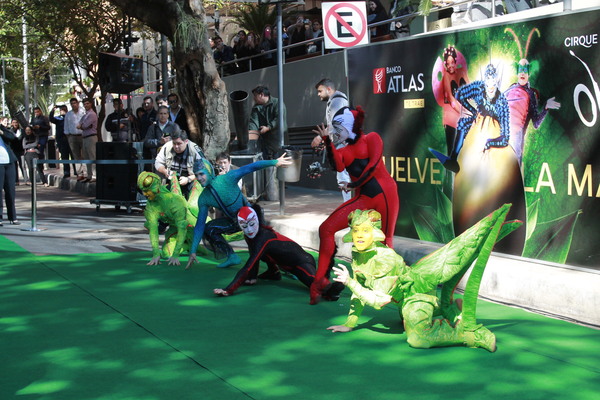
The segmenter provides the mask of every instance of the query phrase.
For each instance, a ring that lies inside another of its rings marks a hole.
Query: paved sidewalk
[[[99,209],[89,202],[95,200],[96,183],[77,182],[75,178],[63,178],[60,169],[46,169],[50,188],[37,184],[37,201],[36,226],[40,231],[32,233],[32,194],[31,186],[17,185],[17,215],[22,224],[18,226],[5,225],[0,232],[34,254],[64,254],[97,253],[111,251],[151,251],[147,232],[144,227],[143,209],[134,206],[129,214],[125,207],[118,210],[112,205],[101,205]],[[318,227],[343,200],[339,192],[297,187],[289,185],[285,192],[285,200],[283,208],[279,201],[261,201],[268,223],[281,233],[293,239],[306,248],[317,250],[319,246]],[[419,241],[395,237],[396,249],[409,261],[414,261],[436,248],[435,245],[425,245]],[[343,231],[337,235],[339,249],[338,256],[350,257],[351,246],[341,242]]]
[[[64,254],[95,253],[111,251],[134,251],[151,249],[147,232],[143,226],[145,221],[141,207],[132,207],[130,214],[124,207],[118,210],[112,205],[101,205],[98,210],[90,201],[95,199],[96,183],[77,182],[74,178],[64,179],[57,169],[46,170],[50,186],[44,187],[38,183],[36,190],[37,203],[36,226],[40,231],[32,231],[32,186],[20,184],[17,188],[17,214],[21,225],[5,225],[0,229],[0,233],[35,254]],[[269,222],[275,225],[280,222],[285,225],[293,221],[297,229],[305,229],[309,226],[317,227],[340,202],[342,197],[337,193],[290,187],[286,190],[285,215],[280,215],[280,202],[260,201]],[[316,243],[307,247],[316,248]],[[298,218],[302,221],[296,225]],[[288,232],[291,237],[296,236]]]

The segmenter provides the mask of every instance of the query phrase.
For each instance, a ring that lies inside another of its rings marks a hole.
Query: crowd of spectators
[[[220,72],[224,76],[276,65],[277,61],[276,53],[270,51],[275,50],[278,36],[277,27],[268,24],[259,32],[240,30],[230,39],[216,35],[211,38],[211,45],[216,63],[221,67]],[[484,0],[466,2],[462,0],[432,0],[433,7],[448,7],[436,14],[437,18],[451,20],[448,24],[454,26],[496,16],[527,10],[536,7],[563,1],[561,0]],[[366,0],[367,24],[373,25],[369,31],[371,40],[376,41],[396,39],[410,35],[410,24],[413,20],[416,8],[401,0]],[[283,29],[282,43],[285,48],[284,55],[286,62],[303,58],[307,56],[326,53],[334,50],[325,50],[323,42],[323,26],[320,18],[309,18],[301,12],[283,21]],[[493,15],[491,7],[493,1],[495,6]],[[395,18],[393,22],[388,21]]]
[[[210,39],[215,61],[220,67],[221,75],[229,75],[276,65],[277,61],[276,53],[278,32],[277,27],[267,23],[263,28],[261,32],[257,32],[241,30],[237,32],[228,45],[221,36],[215,36]],[[299,43],[303,44],[285,49],[284,56],[286,61],[298,57],[313,53],[321,54],[323,47],[322,39],[317,39],[323,37],[322,22],[318,19],[309,20],[302,15],[298,15],[291,20],[287,20],[283,25],[282,43],[284,47]]]

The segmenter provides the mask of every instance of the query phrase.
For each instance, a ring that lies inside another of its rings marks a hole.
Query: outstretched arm
[[[331,139],[331,135],[328,129],[324,124],[319,124],[321,125],[317,125],[313,132],[319,135],[319,136],[325,144],[328,158],[333,169],[338,172],[342,172],[345,168],[341,154],[335,147]]]
[[[234,178],[236,182],[245,176],[259,170],[274,166],[276,166],[278,160],[260,160],[262,161],[257,161],[250,164],[245,165],[239,168],[234,170],[230,170],[225,176],[230,176]]]
[[[549,109],[559,109],[561,105],[555,99],[555,97],[549,98],[541,112],[538,109],[538,96],[537,91],[534,93],[530,102],[530,111],[532,118],[532,122],[535,129],[539,127],[545,118],[547,114]]]
[[[146,265],[156,265],[160,264],[160,249],[159,244],[158,221],[158,210],[148,205],[145,210],[144,213],[146,220],[145,226],[148,230],[151,244],[152,248],[152,259]]]
[[[228,294],[217,293],[218,288],[214,290],[215,294],[223,296],[227,296],[232,294],[245,282],[247,277],[254,268],[258,269],[261,258],[265,252],[266,245],[269,241],[265,243],[254,243],[257,245],[250,248],[251,253],[248,260],[244,266],[240,269],[232,281],[226,288],[221,290]]]
[[[198,216],[195,228],[194,229],[194,234],[192,243],[190,247],[190,254],[186,269],[189,269],[194,262],[197,262],[196,254],[199,243],[203,236],[205,227],[206,220],[208,213],[208,206],[202,204],[199,208]]]
[[[230,170],[226,175],[231,177],[238,181],[244,176],[259,170],[274,166],[277,167],[286,167],[292,164],[292,158],[285,153],[277,159],[273,160],[265,160],[257,161],[234,170]]]
[[[351,305],[348,317],[346,321],[343,325],[336,325],[328,327],[327,329],[333,332],[350,332],[357,324],[358,319],[364,308],[364,303],[353,294],[351,300]],[[332,279],[345,285],[352,279],[348,270],[343,264],[337,264],[339,265],[332,268],[336,276]]]

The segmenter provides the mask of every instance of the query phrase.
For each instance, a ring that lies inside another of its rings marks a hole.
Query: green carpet
[[[284,278],[281,282],[261,282],[255,287],[242,287],[233,297],[215,298],[211,289],[227,285],[237,269],[217,269],[214,262],[185,271],[182,267],[148,267],[149,253],[111,253],[68,256],[34,256],[0,235],[1,262],[0,271],[0,399],[379,399],[597,399],[600,387],[600,331],[480,300],[478,307],[479,320],[497,334],[498,350],[494,355],[483,350],[458,347],[421,350],[409,348],[394,307],[378,311],[367,309],[357,330],[344,334],[333,334],[324,328],[344,322],[350,297],[346,289],[339,302],[308,306],[308,290],[296,280]]]

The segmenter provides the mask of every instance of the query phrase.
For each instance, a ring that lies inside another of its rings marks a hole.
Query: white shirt
[[[0,165],[6,165],[10,164],[10,159],[6,146],[3,141],[2,142],[0,138]]]
[[[85,114],[85,110],[81,106],[76,114],[73,110],[68,111],[64,118],[64,131],[65,135],[76,134],[82,134],[82,130],[75,128],[79,123],[81,119]]]
[[[178,114],[181,109],[181,107],[178,108],[176,113],[174,113],[170,110],[169,112],[171,121],[175,122],[176,119]]]

